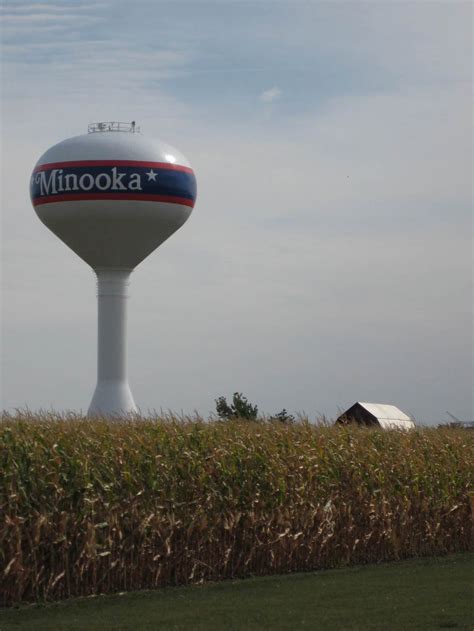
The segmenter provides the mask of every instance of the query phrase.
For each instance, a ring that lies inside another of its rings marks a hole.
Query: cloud
[[[62,4],[39,4],[41,3],[33,4],[20,4],[18,5],[5,3],[3,7],[3,12],[10,11],[12,15],[22,13],[37,13],[43,11],[51,13],[52,12],[56,12],[62,14],[73,11],[84,11],[95,10],[108,7],[111,5],[102,2],[98,2],[93,4],[82,4],[78,3]]]
[[[68,13],[64,14],[46,13],[38,13],[36,14],[22,15],[12,14],[8,14],[0,16],[0,20],[3,24],[16,26],[28,23],[34,24],[44,22],[75,22],[79,21],[82,23],[88,23],[92,21],[96,21],[103,18]]]
[[[2,35],[12,38],[18,36],[24,37],[32,35],[36,36],[41,35],[45,35],[51,32],[63,31],[67,28],[67,24],[41,24],[35,25],[32,23],[26,23],[19,25],[7,25],[1,24]]]
[[[103,22],[106,18],[93,14],[108,6],[104,2],[95,4],[50,4],[14,5],[10,4],[4,5],[0,17],[0,24],[4,35],[11,38],[28,34],[30,36],[41,35],[49,31],[69,28],[72,26],[76,29],[94,25]]]
[[[267,90],[266,90],[260,94],[259,98],[262,102],[267,103],[271,103],[280,98],[282,91],[277,87],[275,86],[271,88]]]
[[[86,42],[75,34],[68,43],[61,40],[28,44],[23,48],[16,44],[4,45],[4,77],[9,86],[8,99],[4,99],[4,110],[15,116],[15,110],[25,113],[30,110],[31,99],[37,99],[39,94],[44,104],[48,101],[55,110],[64,104],[64,92],[68,92],[71,98],[66,108],[73,109],[73,101],[83,100],[86,110],[93,111],[99,109],[104,102],[109,103],[113,112],[124,103],[124,95],[132,90],[140,91],[140,97],[135,100],[134,111],[142,111],[150,97],[162,108],[164,99],[173,103],[177,113],[184,108],[170,95],[164,92],[161,84],[178,74],[189,62],[190,54],[183,49],[149,49],[142,47],[129,51],[123,56],[123,45],[114,41],[90,39]],[[21,75],[22,81],[16,80]]]
[[[134,273],[131,289],[130,332],[130,373],[136,398],[143,406],[204,411],[212,407],[212,398],[239,388],[268,412],[285,407],[316,413],[314,406],[330,414],[360,398],[388,400],[415,411],[417,418],[429,419],[434,409],[459,405],[468,390],[467,301],[463,288],[469,275],[469,233],[458,207],[469,202],[469,165],[465,163],[466,138],[461,135],[470,111],[459,107],[463,94],[410,94],[342,100],[332,104],[324,114],[299,119],[298,127],[284,123],[275,137],[272,129],[241,129],[221,123],[209,129],[177,112],[166,133],[190,157],[196,171],[200,193],[191,221]],[[9,144],[11,177],[6,181],[8,249],[5,276],[13,281],[5,286],[6,354],[10,366],[5,387],[9,404],[23,405],[22,388],[38,374],[55,374],[55,388],[44,378],[41,391],[27,400],[33,406],[86,407],[93,385],[95,310],[93,277],[89,269],[37,221],[26,197],[25,168],[53,136],[53,130],[30,131],[19,147],[16,124]],[[143,125],[150,136],[162,135],[168,110]],[[452,370],[437,393],[431,390],[430,381],[440,378],[446,364]],[[86,116],[82,103],[68,113],[77,122]],[[70,372],[58,373],[71,354],[75,357]],[[442,223],[434,221],[434,203],[442,205]],[[134,108],[134,96],[124,93],[124,107]],[[60,130],[49,112],[45,122],[55,124],[55,138]],[[42,335],[33,334],[31,312]],[[28,364],[13,364],[30,352]],[[443,126],[446,112],[457,113]],[[449,331],[450,322],[456,322],[456,331]],[[159,284],[159,293],[148,289]]]
[[[36,219],[28,198],[28,178],[33,164],[45,148],[65,137],[82,133],[91,120],[137,120],[146,135],[160,137],[181,149],[194,166],[198,178],[199,200],[188,224],[139,267],[132,279],[130,307],[130,372],[133,391],[142,407],[208,412],[216,396],[242,391],[264,411],[318,409],[330,415],[359,399],[390,401],[433,423],[446,408],[462,418],[470,414],[470,266],[471,148],[469,92],[455,63],[469,49],[462,34],[456,46],[438,35],[437,8],[421,9],[407,36],[405,30],[413,9],[401,8],[398,20],[389,21],[369,2],[363,12],[340,4],[333,13],[318,3],[304,5],[316,17],[288,27],[290,5],[257,3],[250,13],[241,2],[231,6],[240,22],[228,32],[216,5],[194,7],[200,23],[183,24],[179,7],[163,16],[151,2],[120,3],[108,26],[78,29],[67,38],[28,38],[28,47],[14,40],[5,64],[4,131],[3,280],[4,406],[87,408],[95,379],[95,290],[93,273]],[[315,66],[306,62],[312,54],[335,76],[347,76],[347,59],[356,56],[356,90],[314,80]],[[247,23],[253,26],[249,57],[242,52],[242,31]],[[299,98],[289,86],[297,69],[306,88]],[[224,72],[247,67],[256,58],[263,74]],[[276,117],[264,116],[280,96],[283,85],[285,97]],[[289,63],[278,76],[267,73],[285,57]],[[248,110],[231,105],[243,95],[248,99]],[[222,72],[214,82],[206,82],[210,67]],[[276,84],[260,94],[263,76]],[[388,80],[382,85],[373,79],[381,69]],[[360,14],[370,23],[367,33],[357,21]],[[262,19],[254,26],[253,14],[260,10]]]

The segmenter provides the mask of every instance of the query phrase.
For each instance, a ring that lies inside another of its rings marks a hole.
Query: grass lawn
[[[373,630],[390,631],[452,629],[474,630],[473,584],[474,572],[474,554],[461,554],[442,558],[414,560],[390,564],[250,579],[197,586],[161,589],[157,591],[79,599],[43,606],[32,606],[0,610],[0,631],[19,630],[37,631],[160,630],[223,630],[227,631],[260,629],[277,630],[303,629],[320,630]]]

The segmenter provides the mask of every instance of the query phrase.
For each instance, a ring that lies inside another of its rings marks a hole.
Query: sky
[[[268,415],[282,410],[332,418],[358,400],[394,404],[425,425],[449,420],[446,411],[463,420],[473,419],[472,249],[472,6],[470,2],[438,2],[198,1],[121,0],[36,2],[4,0],[2,8],[2,130],[1,407],[87,411],[96,382],[96,286],[93,271],[39,222],[29,201],[28,184],[33,165],[47,148],[67,137],[86,133],[89,121],[136,120],[144,134],[161,139],[178,148],[190,160],[198,181],[198,201],[188,222],[134,271],[130,288],[128,345],[130,385],[141,411],[211,414],[217,397],[239,391]]]

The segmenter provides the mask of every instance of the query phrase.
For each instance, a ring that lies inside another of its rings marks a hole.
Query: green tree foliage
[[[283,410],[278,413],[271,416],[269,420],[271,421],[275,421],[287,424],[291,424],[295,422],[295,417],[291,414],[288,413],[285,408]]]
[[[226,398],[222,396],[215,400],[216,406],[216,411],[220,419],[227,420],[236,418],[240,418],[250,420],[257,420],[258,407],[251,404],[245,396],[238,392],[235,392],[233,396],[232,404],[228,405]]]

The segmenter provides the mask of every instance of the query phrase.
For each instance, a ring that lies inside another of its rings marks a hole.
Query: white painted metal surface
[[[412,420],[406,421],[407,420],[387,419],[378,419],[379,426],[385,429],[399,429],[406,430],[415,428],[415,424]]]
[[[98,322],[98,347],[97,368],[98,382],[88,411],[88,415],[97,415],[109,410],[111,401],[113,404],[113,412],[126,415],[137,410],[128,382],[127,369],[126,331],[128,288],[130,272],[126,270],[97,270]]]
[[[359,402],[359,405],[363,407],[380,421],[398,421],[409,422],[414,424],[411,418],[394,405]]]
[[[31,199],[36,212],[41,221],[77,254],[95,270],[98,281],[98,382],[88,414],[121,415],[134,413],[137,409],[128,384],[126,354],[126,318],[127,288],[131,271],[184,223],[192,212],[196,196],[195,176],[187,159],[170,145],[141,135],[135,123],[106,122],[89,124],[89,133],[65,140],[47,150],[36,164],[30,182]]]

